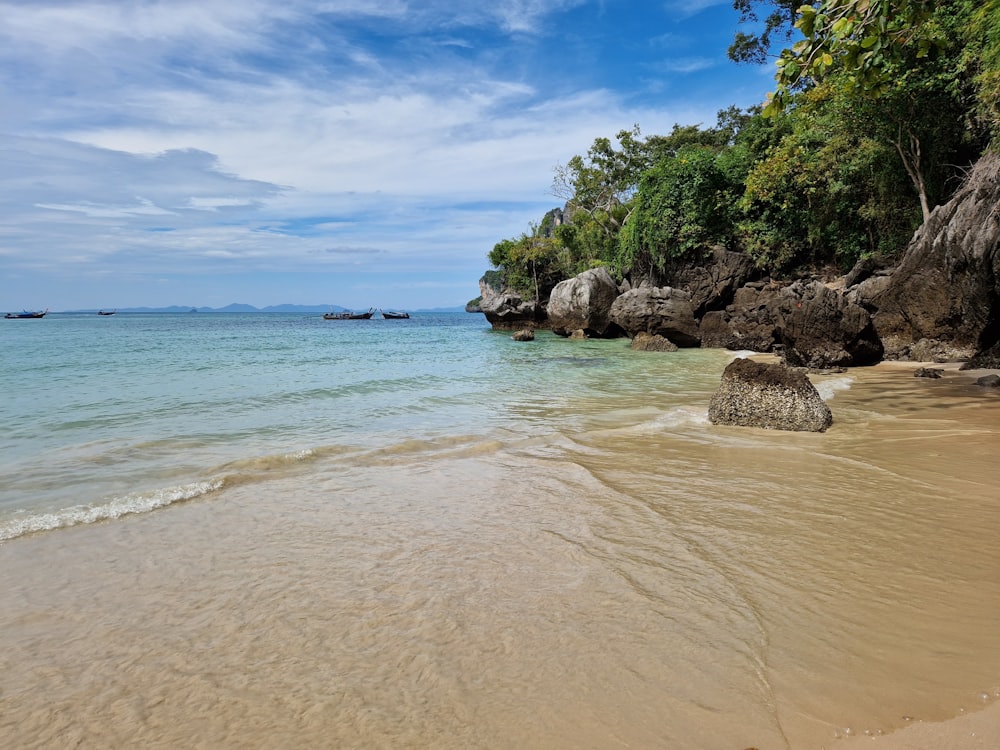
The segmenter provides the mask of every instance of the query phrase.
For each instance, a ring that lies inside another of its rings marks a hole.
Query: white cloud
[[[553,166],[587,150],[593,139],[641,123],[645,132],[667,132],[674,123],[711,121],[717,105],[633,99],[592,79],[554,76],[547,67],[559,64],[561,28],[549,22],[559,12],[583,10],[584,0],[504,0],[494,3],[267,0],[212,0],[160,2],[37,1],[17,4],[0,0],[5,20],[0,27],[0,250],[7,275],[47,269],[51,274],[165,278],[174,273],[362,267],[368,269],[468,269],[477,279],[492,243],[517,233],[559,202],[549,194]],[[693,58],[674,62],[676,71],[705,62]]]

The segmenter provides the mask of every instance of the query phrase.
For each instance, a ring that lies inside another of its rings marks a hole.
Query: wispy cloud
[[[714,59],[708,55],[663,61],[663,40],[672,39],[677,51],[692,33],[654,6],[638,8],[621,0],[392,1],[356,0],[176,0],[172,1],[33,0],[29,3],[0,1],[4,22],[0,27],[0,190],[0,283],[18,276],[18,291],[56,286],[56,278],[128,279],[130,291],[182,274],[308,272],[350,268],[384,274],[441,274],[423,288],[450,288],[461,273],[473,290],[491,245],[522,230],[557,201],[549,193],[553,166],[586,149],[594,139],[640,122],[645,132],[666,131],[676,122],[700,122],[726,104],[699,92],[680,96],[677,74],[708,69]],[[607,19],[625,12],[648,36],[636,44]],[[669,82],[670,99],[650,95],[649,71]],[[35,307],[34,298],[7,304]]]

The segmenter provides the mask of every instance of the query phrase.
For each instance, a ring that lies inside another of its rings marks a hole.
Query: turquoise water
[[[732,351],[632,352],[627,341],[568,340],[541,331],[534,342],[518,343],[472,314],[415,314],[410,320],[328,321],[305,314],[118,314],[114,316],[51,314],[42,320],[0,321],[0,389],[0,744],[5,747],[466,748],[829,748],[838,737],[893,731],[915,720],[944,720],[1000,698],[1000,653],[996,648],[1000,520],[1000,397],[950,366],[941,380],[916,379],[901,365],[812,378],[835,414],[831,430],[814,435],[711,426],[706,409]]]
[[[408,320],[325,321],[319,314],[118,314],[109,318],[91,314],[52,314],[41,320],[5,321],[0,330],[5,365],[0,371],[0,424],[0,538],[149,510],[217,490],[228,481],[245,481],[245,474],[285,468],[325,453],[349,454],[418,441],[482,440],[489,434],[572,429],[575,421],[598,417],[616,405],[608,396],[709,387],[728,354],[702,352],[661,361],[660,371],[632,355],[623,342],[569,342],[546,333],[527,346],[491,329],[480,314],[416,314]],[[570,398],[587,408],[557,409],[560,402]],[[708,364],[707,379],[688,362]]]

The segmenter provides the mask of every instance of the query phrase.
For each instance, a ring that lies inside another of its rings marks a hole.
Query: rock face
[[[935,209],[925,224],[918,230],[884,290],[871,299],[878,309],[873,323],[892,357],[906,358],[908,345],[921,339],[936,341],[958,358],[966,358],[993,345],[1000,336],[1000,154],[989,152],[978,161],[966,182],[948,203]]]
[[[611,320],[610,313],[612,305],[618,295],[618,287],[605,267],[588,270],[556,285],[550,296],[547,309],[549,324],[553,332],[562,336],[569,336],[572,332],[582,330],[587,336],[603,337],[620,335],[621,331]]]
[[[730,251],[722,247],[717,247],[712,250],[711,257],[702,265],[689,267],[678,271],[675,276],[674,285],[684,289],[690,293],[692,307],[697,318],[702,318],[706,312],[723,309],[732,302],[737,290],[759,273],[748,254]]]
[[[610,313],[610,320],[632,337],[641,332],[661,335],[680,347],[695,347],[700,345],[699,327],[694,315],[690,294],[682,290],[669,287],[643,287],[627,291],[614,300]]]
[[[526,301],[516,292],[499,284],[499,274],[492,272],[483,276],[479,282],[481,297],[478,307],[495,330],[514,330],[541,327],[545,319],[545,309],[532,300]]]
[[[709,419],[714,424],[755,427],[780,430],[824,432],[833,422],[832,413],[815,388],[804,374],[780,364],[768,364],[746,359],[738,359],[729,364],[723,374],[719,389],[712,397],[709,407]]]
[[[783,291],[781,297],[781,319],[780,334],[785,360],[789,365],[825,369],[847,366],[862,366],[875,364],[883,358],[883,347],[873,325],[871,314],[862,307],[849,301],[844,294],[830,289],[820,282],[794,284]]]
[[[711,345],[738,351],[743,350],[762,352],[771,352],[780,341],[781,311],[781,287],[773,284],[751,283],[737,290],[732,303],[720,315],[708,313],[702,321],[703,333],[708,333],[713,341]]]

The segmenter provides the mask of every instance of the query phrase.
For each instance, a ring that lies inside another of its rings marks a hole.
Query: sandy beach
[[[876,750],[995,750],[1000,747],[1000,703],[995,695],[990,697],[991,703],[984,708],[978,707],[948,721],[932,723],[928,722],[916,722],[904,729],[883,736],[854,736],[835,741],[831,747],[852,750],[856,748],[872,748]]]
[[[720,352],[690,352],[642,360],[610,341],[570,349],[545,338],[515,373],[535,377],[539,392],[516,397],[487,383],[471,402],[486,401],[499,424],[471,432],[479,417],[443,398],[420,423],[454,425],[344,451],[347,433],[310,432],[294,435],[313,452],[288,459],[269,443],[224,466],[223,488],[156,510],[26,535],[0,543],[0,746],[28,750],[120,747],[537,749],[678,748],[685,750],[996,750],[1000,745],[1000,657],[994,645],[1000,592],[997,584],[999,392],[973,385],[984,373],[946,363],[938,380],[912,377],[921,363],[895,363],[814,377],[836,418],[824,435],[711,426],[704,412],[725,363]],[[277,415],[298,408],[283,377],[273,387]],[[188,443],[160,458],[162,471],[193,453]],[[504,352],[508,339],[469,338],[469,345]],[[150,444],[109,456],[149,459]],[[559,380],[538,378],[547,356]],[[88,461],[72,465],[75,477],[92,477]]]

